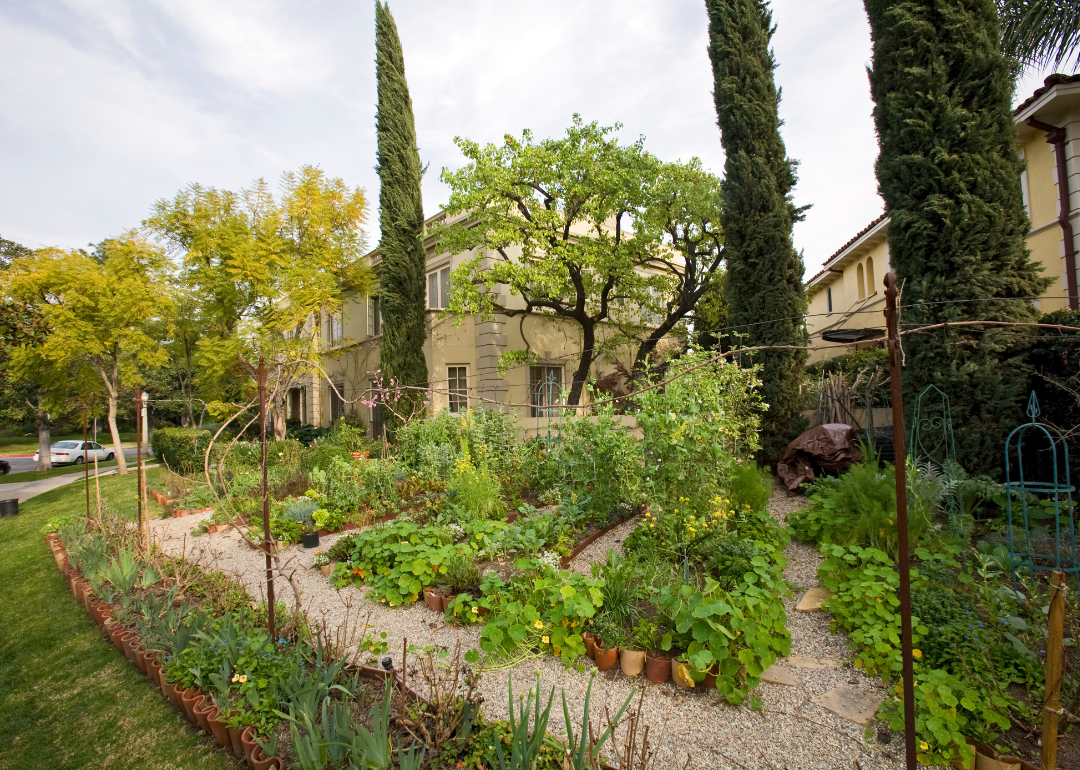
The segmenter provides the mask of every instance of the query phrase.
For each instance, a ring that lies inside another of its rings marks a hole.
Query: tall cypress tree
[[[994,0],[864,0],[872,31],[873,57],[870,79],[880,151],[875,170],[889,216],[890,263],[903,284],[902,319],[904,327],[975,319],[1026,322],[1038,319],[1032,303],[1012,298],[1037,297],[1049,284],[1030,260],[1024,239],[1030,225],[1023,206],[1015,127],[1010,106],[1014,86],[1011,65],[1000,52],[1000,32]],[[1028,332],[1018,328],[961,327],[905,336],[904,398],[909,411],[917,395],[931,383],[949,395],[958,460],[971,472],[994,472],[1000,469],[1002,444],[1007,431],[1023,418],[1026,378],[1017,367]]]
[[[714,99],[726,157],[722,222],[725,241],[727,322],[741,338],[742,345],[798,345],[806,339],[803,317],[808,303],[802,282],[803,262],[792,243],[792,225],[802,215],[792,202],[791,192],[796,181],[795,163],[789,159],[779,133],[778,94],[774,79],[775,62],[769,47],[773,31],[771,13],[763,0],[706,0],[710,38],[709,51],[714,73]],[[800,415],[800,390],[807,353],[801,349],[755,353],[754,360],[762,364],[762,397],[769,406],[762,419],[761,436],[762,458],[771,464],[778,460],[789,442],[806,426]]]
[[[417,146],[412,105],[405,76],[402,48],[396,25],[387,5],[376,0],[376,35],[378,107],[377,112],[378,170],[380,181],[380,251],[382,262],[380,281],[380,299],[383,318],[383,338],[380,356],[381,370],[386,381],[393,379],[397,385],[428,387],[428,371],[423,349],[425,341],[425,286],[426,256],[422,241],[424,219],[421,195],[421,165]],[[408,414],[423,397],[420,391],[405,391],[399,411]]]

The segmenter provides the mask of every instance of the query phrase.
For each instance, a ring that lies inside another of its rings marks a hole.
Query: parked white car
[[[96,460],[100,462],[115,459],[115,453],[94,442],[70,441],[60,441],[50,447],[52,465],[73,464],[80,464]],[[39,453],[35,453],[33,458],[36,463],[39,459]]]

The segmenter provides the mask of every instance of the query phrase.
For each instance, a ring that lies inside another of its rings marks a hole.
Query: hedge
[[[183,473],[190,473],[202,467],[205,450],[212,437],[211,431],[192,428],[160,428],[154,431],[152,442],[152,448],[155,455],[175,471]]]

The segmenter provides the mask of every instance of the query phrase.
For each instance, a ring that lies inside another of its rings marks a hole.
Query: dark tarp
[[[855,444],[854,429],[847,424],[829,423],[808,430],[790,443],[777,467],[778,474],[790,492],[796,492],[801,484],[814,479],[816,470],[827,472],[835,472],[863,460],[861,453]]]

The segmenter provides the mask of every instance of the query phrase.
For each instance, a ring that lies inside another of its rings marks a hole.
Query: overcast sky
[[[0,17],[0,236],[31,246],[82,246],[139,224],[155,201],[193,182],[232,189],[310,163],[367,190],[372,210],[368,231],[376,243],[374,23],[372,2],[239,0],[3,0]],[[540,138],[561,134],[575,112],[606,125],[621,121],[624,141],[644,135],[647,149],[665,160],[698,156],[710,170],[722,174],[723,158],[712,99],[704,0],[391,0],[403,44],[422,160],[431,165],[423,187],[425,213],[433,215],[448,196],[437,172],[463,163],[453,141],[455,134],[486,143],[528,127]],[[800,162],[796,202],[814,206],[795,230],[796,245],[805,252],[808,278],[835,250],[882,211],[873,172],[876,146],[865,66],[870,60],[869,32],[861,0],[774,0],[776,74],[783,91],[783,134],[790,155]],[[1040,84],[1044,73],[1030,73],[1018,87],[1018,101]]]

